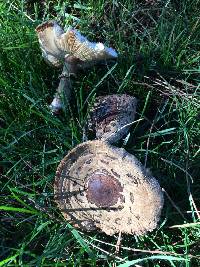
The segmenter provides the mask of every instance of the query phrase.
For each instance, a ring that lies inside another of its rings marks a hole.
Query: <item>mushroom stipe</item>
[[[121,232],[129,234],[141,235],[156,228],[163,205],[163,193],[156,179],[150,175],[138,160],[132,155],[126,152],[124,149],[115,147],[100,140],[84,142],[71,150],[64,158],[59,165],[56,174],[54,187],[55,199],[64,217],[75,226],[87,231],[95,230],[99,230],[109,235]]]

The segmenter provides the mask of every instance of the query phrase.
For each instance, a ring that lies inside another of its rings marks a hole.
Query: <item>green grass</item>
[[[31,5],[27,8],[26,1],[7,1],[0,2],[0,159],[0,234],[0,266],[114,266],[155,266],[200,266],[200,216],[198,212],[200,205],[200,185],[199,181],[200,167],[200,38],[199,0],[165,1],[155,1],[152,5],[144,1],[132,1],[128,0],[114,1],[102,0],[77,2],[73,1],[50,1],[45,5],[39,4]],[[88,108],[96,95],[103,95],[117,92],[122,93],[126,92],[137,97],[139,101],[136,120],[131,130],[129,139],[123,146],[131,153],[137,156],[145,166],[149,168],[165,190],[165,202],[159,227],[151,233],[140,237],[122,236],[121,246],[119,254],[114,253],[118,236],[111,237],[97,233],[82,233],[65,222],[55,204],[53,198],[53,186],[56,167],[67,151],[82,141],[83,128]],[[43,61],[34,29],[38,24],[48,19],[57,19],[63,26],[68,23],[76,25],[89,38],[111,45],[119,51],[119,60],[113,68],[97,69],[81,74],[74,86],[74,96],[70,111],[65,110],[58,117],[51,115],[48,107],[58,84],[60,71],[50,67]]]

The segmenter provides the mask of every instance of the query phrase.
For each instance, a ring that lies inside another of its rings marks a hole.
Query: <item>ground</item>
[[[200,197],[199,175],[200,171],[200,52],[199,45],[200,35],[199,0],[164,1],[130,0],[63,1],[5,0],[0,3],[0,165],[1,178],[0,183],[0,227],[1,231],[0,248],[0,266],[134,266],[200,266]],[[85,233],[77,230],[65,221],[56,206],[53,197],[53,186],[56,169],[60,161],[71,148],[82,142],[83,131],[87,115],[88,108],[96,96],[113,93],[127,93],[138,98],[136,122],[132,127],[128,141],[120,144],[129,152],[135,155],[149,170],[156,177],[164,191],[165,203],[158,229],[141,237],[122,235],[118,252],[116,249],[118,236],[109,237],[100,233]],[[59,81],[60,69],[54,69],[43,60],[35,31],[36,26],[49,19],[57,20],[62,26],[73,25],[91,40],[103,42],[117,50],[120,54],[117,63],[107,68],[95,68],[80,75],[74,85],[74,93],[70,111],[65,110],[57,116],[51,114],[49,107]]]

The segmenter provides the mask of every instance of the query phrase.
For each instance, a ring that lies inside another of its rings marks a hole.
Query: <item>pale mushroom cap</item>
[[[106,47],[103,43],[95,43],[88,41],[86,37],[82,36],[79,32],[71,27],[69,27],[65,34],[63,30],[55,21],[48,21],[36,27],[36,31],[38,35],[40,45],[43,53],[43,57],[48,61],[54,65],[58,65],[60,60],[63,59],[63,60],[69,56],[73,56],[84,62],[90,62],[94,61],[95,62],[105,60],[113,59],[117,58],[117,53],[114,49]]]
[[[117,53],[114,49],[106,47],[103,43],[97,43],[88,41],[87,38],[82,35],[76,30],[70,27],[69,27],[66,33],[62,34],[62,35],[58,40],[59,47],[60,47],[62,51],[66,52],[66,56],[68,54],[72,55],[77,58],[84,62],[87,61],[99,61],[104,60],[113,59],[117,58]]]
[[[91,230],[98,229],[107,234],[112,235],[119,232],[138,235],[144,234],[148,231],[155,229],[159,220],[163,203],[163,195],[159,184],[155,178],[151,176],[136,158],[121,148],[117,148],[102,141],[97,140],[83,143],[72,149],[59,165],[57,170],[54,187],[55,199],[65,218],[76,226],[86,230]]]
[[[106,141],[110,143],[114,143],[118,141],[125,136],[128,132],[134,121],[136,111],[137,101],[135,97],[124,94],[120,95],[114,94],[115,95],[101,96],[96,98],[94,105],[90,111],[87,126],[89,132],[93,132],[96,134],[96,138]]]
[[[39,42],[42,52],[43,57],[50,63],[56,66],[60,66],[60,61],[63,57],[64,60],[64,54],[59,48],[57,44],[57,40],[64,32],[62,28],[54,21],[48,21],[39,25],[36,29],[37,34],[38,36]]]

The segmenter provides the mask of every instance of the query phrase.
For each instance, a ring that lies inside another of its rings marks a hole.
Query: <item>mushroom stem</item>
[[[60,77],[60,81],[54,98],[50,106],[51,109],[53,114],[55,114],[59,113],[60,109],[64,108],[63,107],[63,103],[65,103],[69,104],[69,103],[71,96],[72,89],[71,76],[75,76],[75,70],[73,65],[68,63],[64,63],[63,69],[61,74]]]

